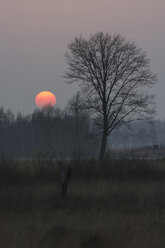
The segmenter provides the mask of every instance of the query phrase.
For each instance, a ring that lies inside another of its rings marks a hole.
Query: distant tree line
[[[157,145],[163,147],[165,144],[165,121],[161,120],[151,120],[147,121],[137,121],[130,124],[129,125],[120,127],[113,132],[109,140],[109,147],[114,148],[125,148],[123,149],[129,148],[127,149],[134,148],[145,147]]]
[[[100,137],[92,124],[92,120],[88,111],[85,110],[82,105],[79,93],[77,93],[68,103],[67,107],[63,110],[48,106],[43,109],[37,109],[31,114],[24,115],[20,113],[16,115],[9,110],[4,110],[3,106],[0,109],[0,156],[15,158],[22,157],[32,157],[38,154],[42,156],[55,156],[68,158],[73,157],[98,157],[100,141]],[[132,123],[126,126],[123,126],[115,129],[108,140],[108,148],[123,148],[138,147],[151,146],[156,143],[163,146],[165,143],[165,121],[156,120],[147,122],[141,121]]]
[[[59,109],[48,106],[42,109],[36,109],[32,114],[24,115],[19,112],[16,116],[9,110],[5,111],[2,106],[0,109],[0,156],[17,157],[30,157],[38,155],[44,156],[50,156],[67,157],[78,156],[78,157],[95,155],[97,151],[97,138],[94,134],[90,125],[89,116],[84,112],[77,112],[68,105],[64,110]]]

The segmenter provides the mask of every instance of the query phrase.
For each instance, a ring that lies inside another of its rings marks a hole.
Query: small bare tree
[[[73,96],[68,102],[67,106],[67,110],[68,114],[72,117],[72,124],[74,128],[74,130],[73,141],[75,146],[74,149],[75,154],[73,155],[78,159],[80,159],[81,155],[81,151],[82,133],[84,132],[82,132],[86,126],[85,127],[83,126],[88,119],[88,117],[86,109],[84,107],[84,103],[82,98],[80,92],[75,93]]]
[[[61,181],[61,198],[64,199],[67,197],[68,188],[70,181],[72,170],[72,168],[70,164],[67,169],[64,169],[64,167],[61,161],[59,160],[57,160],[60,171]]]
[[[120,35],[115,35],[113,36],[100,32],[93,35],[92,34],[88,40],[81,37],[77,38],[68,45],[69,52],[66,55],[66,60],[68,65],[68,69],[65,75],[66,80],[71,83],[76,82],[80,82],[80,88],[85,99],[87,106],[94,111],[95,122],[102,134],[102,138],[99,157],[103,159],[105,154],[108,135],[117,127],[122,124],[137,120],[148,118],[155,112],[153,98],[154,96],[148,93],[148,89],[156,83],[156,76],[151,72],[149,60],[144,52],[136,46],[135,42],[130,42]]]

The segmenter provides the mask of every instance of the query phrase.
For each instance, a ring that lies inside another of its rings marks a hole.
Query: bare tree
[[[81,151],[80,138],[80,124],[84,111],[83,102],[81,97],[80,92],[77,92],[70,100],[67,105],[68,111],[74,118],[75,130],[75,139],[76,147],[75,154],[77,158],[80,158]]]
[[[81,93],[78,91],[77,93],[73,95],[73,96],[68,102],[67,109],[70,114],[76,118],[78,118],[78,117],[86,114],[85,108],[85,104],[81,96]]]
[[[76,92],[68,102],[66,109],[67,114],[71,117],[73,130],[72,134],[73,140],[74,146],[73,144],[73,149],[72,151],[75,158],[80,159],[81,156],[84,151],[83,147],[84,145],[85,140],[89,142],[90,137],[89,133],[90,135],[89,129],[90,131],[90,123],[89,112],[86,108],[83,97],[82,98],[80,91]]]
[[[68,170],[64,169],[64,166],[60,160],[57,160],[59,166],[61,179],[61,198],[64,199],[66,198],[67,194],[68,188],[70,181],[72,170],[72,168],[70,164],[67,169]]]
[[[93,35],[92,34],[88,40],[81,37],[77,38],[68,45],[68,52],[66,55],[66,59],[68,67],[65,77],[69,83],[78,82],[80,83],[80,88],[84,96],[86,103],[89,108],[94,110],[95,123],[101,131],[102,135],[99,158],[103,159],[105,154],[108,135],[117,127],[122,124],[141,119],[149,118],[155,111],[153,99],[154,96],[148,93],[148,89],[156,83],[156,75],[151,72],[150,67],[150,62],[146,55],[146,53],[139,49],[134,42],[127,41],[125,38],[120,35],[111,35],[100,32]]]

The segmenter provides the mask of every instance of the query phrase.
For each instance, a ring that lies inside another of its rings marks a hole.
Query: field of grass
[[[65,162],[66,169],[70,162],[72,169],[71,182],[69,186],[67,199],[62,200],[60,195],[61,187],[59,168],[55,161],[48,160],[20,161],[13,161],[1,160],[0,165],[0,247],[6,248],[49,248],[54,247],[67,248],[100,248],[98,247],[129,248],[161,248],[165,247],[165,160],[155,161],[131,159],[123,159],[119,160],[107,160],[101,163],[94,160],[88,160]]]

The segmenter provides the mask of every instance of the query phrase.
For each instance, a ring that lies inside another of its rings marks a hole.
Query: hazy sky
[[[25,113],[34,111],[35,105],[34,98],[39,91],[46,90],[52,91],[57,96],[57,106],[64,107],[68,100],[76,90],[76,87],[65,84],[62,76],[65,70],[65,62],[64,55],[66,51],[67,44],[76,36],[82,35],[85,37],[100,30],[111,34],[120,33],[130,40],[136,41],[137,45],[145,50],[151,59],[152,70],[158,74],[158,84],[155,89],[157,96],[156,100],[160,118],[165,119],[165,81],[165,0],[58,0],[0,0],[0,105],[10,109],[15,112],[20,111]]]

